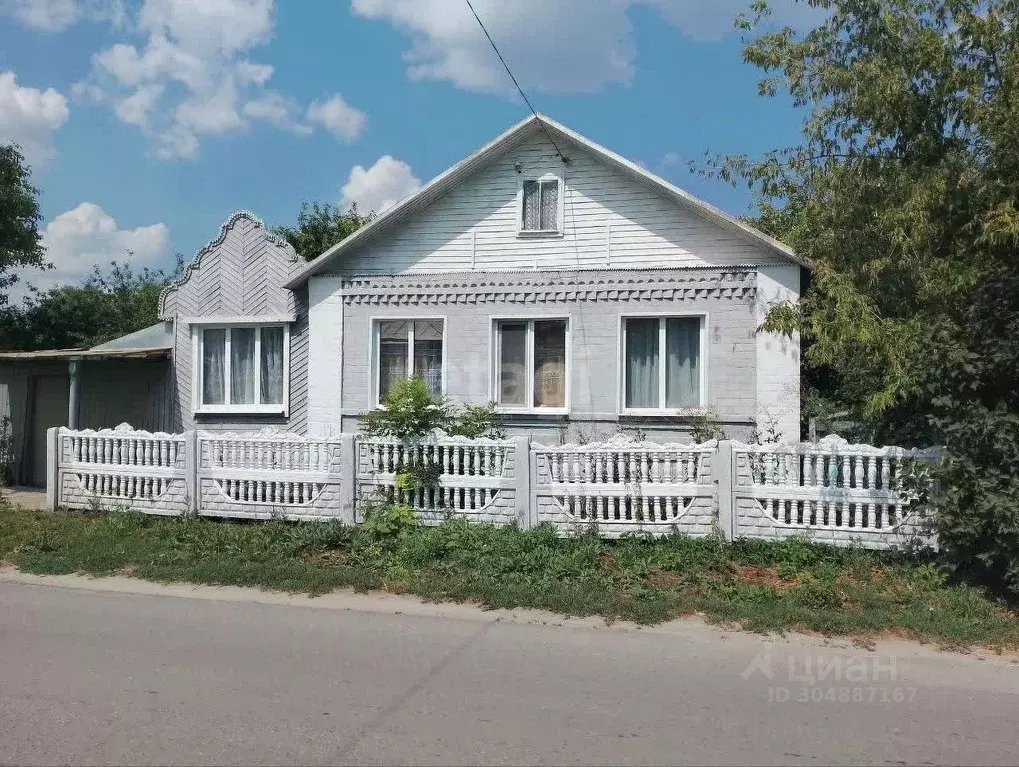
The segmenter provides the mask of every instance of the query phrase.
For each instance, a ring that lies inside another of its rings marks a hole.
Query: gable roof
[[[239,210],[234,213],[221,225],[219,233],[202,247],[184,267],[180,275],[161,292],[158,302],[158,319],[163,320],[174,320],[173,313],[168,311],[167,302],[173,294],[178,293],[188,282],[194,274],[202,268],[203,259],[220,247],[234,228],[243,220],[260,232],[262,238],[270,244],[282,249],[288,262],[293,265],[299,260],[299,256],[287,240],[267,227],[264,221],[248,210]]]
[[[779,256],[809,268],[809,262],[783,243],[679,188],[658,176],[546,116],[532,115],[513,126],[496,138],[430,181],[415,193],[406,198],[348,237],[335,245],[297,272],[283,287],[293,289],[298,287],[310,277],[323,271],[342,256],[367,242],[431,203],[453,188],[465,178],[513,148],[543,128],[553,136],[565,139],[596,155],[608,165],[736,235],[762,246]]]

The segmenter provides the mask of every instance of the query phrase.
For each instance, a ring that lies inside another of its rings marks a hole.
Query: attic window
[[[526,180],[522,182],[521,207],[521,233],[534,233],[553,234],[561,232],[561,181],[557,178],[536,180]]]

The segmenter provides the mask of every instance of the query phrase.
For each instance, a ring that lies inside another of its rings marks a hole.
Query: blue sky
[[[270,223],[291,223],[303,200],[385,207],[527,115],[463,0],[0,0],[0,141],[19,141],[33,165],[46,220],[45,239],[55,271],[23,275],[38,286],[78,280],[96,263],[122,259],[129,248],[137,265],[168,267],[176,251],[190,257],[234,210],[248,208]],[[538,109],[730,212],[745,213],[750,202],[747,192],[689,174],[685,163],[707,151],[759,153],[795,140],[800,117],[786,102],[758,98],[756,70],[740,62],[741,39],[730,23],[746,0],[475,0],[476,7]],[[802,26],[812,18],[810,11],[785,0],[775,3],[776,20]]]

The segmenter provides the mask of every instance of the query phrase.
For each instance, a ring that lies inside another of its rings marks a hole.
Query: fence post
[[[521,529],[531,529],[533,513],[530,507],[532,478],[531,471],[531,458],[530,439],[527,435],[513,438],[514,446],[514,474],[515,508],[517,522]]]
[[[184,431],[185,455],[185,484],[187,500],[187,514],[198,514],[200,510],[198,472],[199,462],[197,430]]]
[[[339,434],[340,447],[339,466],[340,479],[338,495],[340,515],[340,519],[346,524],[355,524],[355,500],[357,484],[358,462],[356,435],[348,432]]]
[[[56,511],[60,499],[59,484],[60,475],[59,470],[61,455],[61,442],[59,434],[60,427],[52,427],[47,429],[47,447],[46,451],[47,475],[46,507],[51,511]]]
[[[733,486],[734,460],[734,449],[732,440],[719,440],[713,462],[713,473],[715,477],[716,491],[716,498],[718,510],[718,524],[726,541],[732,541],[735,533],[735,516]]]

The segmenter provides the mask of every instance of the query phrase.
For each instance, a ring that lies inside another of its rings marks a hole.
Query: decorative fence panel
[[[459,437],[436,437],[411,443],[387,438],[358,438],[357,482],[359,503],[392,502],[404,504],[414,509],[419,520],[431,524],[438,523],[451,514],[475,520],[500,524],[515,522],[526,524],[526,488],[528,453],[527,440],[470,439]],[[421,487],[408,486],[397,478],[410,469],[421,469],[423,473],[434,475],[435,482]],[[524,481],[522,493],[517,491],[520,479]]]
[[[202,515],[257,519],[280,518],[293,519],[352,518],[351,500],[344,497],[343,467],[345,458],[342,440],[315,439],[269,429],[258,432],[228,434],[197,432],[197,511]],[[347,492],[352,489],[347,481]]]
[[[59,458],[56,471],[49,471],[50,484],[55,486],[49,493],[59,505],[81,509],[124,505],[154,514],[177,515],[188,512],[188,501],[186,463],[187,436],[182,434],[153,433],[133,430],[127,423],[112,429],[75,431],[65,428],[51,430],[51,451],[55,450]]]
[[[172,515],[191,513],[232,518],[361,521],[370,502],[398,502],[412,507],[420,521],[435,525],[451,514],[493,524],[552,525],[564,535],[591,530],[608,539],[631,533],[659,536],[674,533],[774,539],[803,536],[831,544],[886,548],[917,542],[936,543],[906,478],[912,465],[939,461],[940,451],[852,445],[834,436],[815,444],[751,445],[727,441],[688,445],[639,442],[620,436],[598,444],[550,446],[533,444],[525,437],[503,440],[436,437],[410,442],[344,434],[332,439],[317,439],[266,429],[260,432],[225,434],[189,431],[178,435],[135,431],[126,424],[100,431],[48,430],[48,504],[54,508],[131,507],[148,513]]]
[[[615,437],[605,442],[582,445],[545,446],[533,444],[534,465],[533,515],[535,521],[551,523],[563,532],[594,528],[602,537],[613,538],[631,532],[659,535],[677,531],[696,536],[710,535],[715,527],[717,506],[712,461],[719,447],[716,440],[697,445],[659,444],[633,441],[625,437]]]
[[[911,494],[902,481],[909,462],[935,462],[941,457],[938,449],[916,450],[850,444],[838,437],[827,437],[818,444],[804,443],[788,445],[748,445],[733,442],[733,527],[735,536],[778,539],[804,535],[820,542],[859,545],[870,548],[887,548],[912,542],[934,543],[929,520],[910,508]]]

